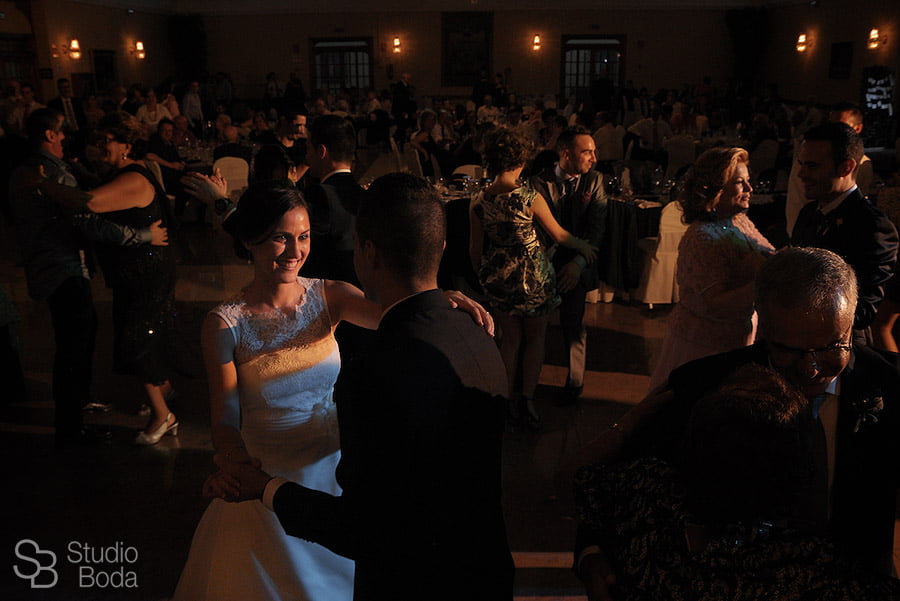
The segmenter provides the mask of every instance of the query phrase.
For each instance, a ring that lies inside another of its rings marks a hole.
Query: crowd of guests
[[[558,309],[568,372],[560,404],[576,403],[583,392],[586,356],[585,300],[601,279],[597,257],[607,251],[608,198],[596,134],[609,123],[626,125],[640,161],[666,162],[659,135],[724,126],[728,117],[710,83],[651,99],[629,85],[617,91],[601,81],[560,111],[533,101],[526,112],[500,78],[483,75],[474,87],[471,108],[448,101],[420,111],[410,74],[404,73],[389,94],[307,98],[298,78],[283,86],[271,72],[257,108],[237,107],[225,73],[210,84],[151,90],[115,88],[107,105],[77,101],[66,79],[46,108],[14,102],[3,114],[11,135],[25,135],[32,153],[11,175],[9,203],[31,296],[49,304],[56,341],[53,381],[58,446],[65,447],[103,437],[84,428],[96,324],[88,277],[93,243],[114,299],[115,367],[143,385],[149,419],[134,441],[149,446],[178,431],[171,374],[175,260],[170,238],[179,230],[178,206],[166,197],[176,189],[222,219],[240,257],[252,260],[253,280],[208,315],[201,335],[210,394],[216,472],[202,485],[213,500],[199,524],[174,598],[379,599],[512,598],[513,569],[500,507],[500,445],[505,421],[541,429],[534,401],[549,315]],[[716,146],[700,154],[684,175],[675,195],[688,226],[680,248],[677,276],[681,291],[647,397],[573,459],[579,522],[575,567],[591,599],[877,599],[900,598],[891,558],[898,471],[900,368],[895,354],[873,350],[871,332],[897,260],[898,230],[856,185],[864,154],[853,110],[836,110],[820,124],[808,116],[781,132],[782,104],[772,90],[750,104],[746,148]],[[434,185],[408,174],[387,174],[364,190],[351,174],[361,129],[374,145],[410,144],[427,174],[447,173],[460,164],[484,165],[488,182],[469,204],[470,257],[488,313],[464,295],[440,292],[437,280],[446,232],[444,203]],[[798,138],[795,163],[805,200],[784,248],[764,236],[747,216],[753,187],[749,152],[766,136]],[[199,138],[214,146],[213,155],[246,159],[252,183],[237,203],[220,172],[190,169],[178,150]],[[145,157],[162,167],[160,180],[146,167]]]

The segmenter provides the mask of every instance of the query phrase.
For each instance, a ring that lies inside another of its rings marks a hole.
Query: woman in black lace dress
[[[156,444],[164,434],[177,435],[178,422],[166,403],[174,394],[169,378],[168,352],[174,301],[175,259],[173,247],[144,245],[132,247],[108,247],[100,251],[107,283],[113,288],[114,350],[116,371],[135,376],[142,382],[151,411],[147,426],[137,435],[135,443],[147,445]],[[90,192],[87,208],[117,223],[139,228],[161,221],[164,228],[172,223],[167,198],[156,179],[139,160],[142,156],[136,145],[141,145],[139,123],[127,113],[119,112],[105,116],[99,124],[104,160],[115,169],[109,182]]]
[[[579,530],[585,540],[598,541],[616,576],[602,584],[587,578],[588,598],[604,598],[602,589],[616,600],[731,601],[806,600],[855,601],[900,599],[900,581],[875,573],[842,556],[811,520],[817,474],[812,446],[815,428],[807,398],[790,389],[774,371],[751,364],[733,374],[720,390],[696,402],[688,426],[681,468],[651,457],[617,465],[581,467],[576,478]],[[586,577],[585,563],[601,561],[598,549],[587,548],[579,559],[579,573]]]

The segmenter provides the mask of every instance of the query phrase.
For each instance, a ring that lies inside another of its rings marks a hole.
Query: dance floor
[[[156,447],[137,447],[131,441],[145,420],[137,415],[143,392],[135,383],[111,373],[111,305],[109,292],[98,277],[93,283],[100,320],[94,375],[96,399],[115,404],[113,412],[88,416],[87,420],[113,430],[111,443],[64,450],[54,449],[50,387],[53,346],[47,305],[29,301],[8,230],[0,232],[0,279],[16,301],[21,320],[18,326],[28,399],[5,399],[0,408],[0,448],[5,497],[1,536],[6,565],[0,572],[0,599],[157,601],[169,597],[175,586],[196,524],[207,502],[200,494],[201,482],[213,470],[207,394],[201,367],[198,336],[201,319],[216,302],[232,294],[250,279],[250,268],[233,257],[226,235],[203,225],[185,225],[178,234],[180,254],[177,297],[180,348],[176,358],[185,373],[172,378],[180,396],[172,408],[181,423],[179,437],[165,437]],[[540,432],[509,428],[504,442],[504,504],[510,543],[517,564],[516,599],[584,599],[583,590],[570,569],[575,526],[568,483],[556,471],[574,450],[611,424],[643,395],[666,329],[667,306],[653,309],[618,300],[608,304],[588,304],[588,368],[584,396],[576,406],[555,407],[565,377],[558,324],[551,324],[537,402],[543,421]],[[54,551],[58,581],[53,588],[29,588],[30,581],[16,576],[14,565],[25,578],[49,565],[49,556],[36,551]],[[86,564],[86,549],[108,553],[110,561]]]

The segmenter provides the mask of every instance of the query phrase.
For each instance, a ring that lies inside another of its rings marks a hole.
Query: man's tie
[[[813,465],[814,471],[810,489],[810,516],[818,528],[827,529],[828,519],[828,479],[828,463],[827,438],[823,422],[819,413],[819,409],[827,396],[823,393],[812,400],[811,407],[814,421],[812,425],[813,445]]]
[[[564,181],[563,188],[563,198],[568,198],[572,196],[575,190],[577,183],[577,178],[568,178]]]

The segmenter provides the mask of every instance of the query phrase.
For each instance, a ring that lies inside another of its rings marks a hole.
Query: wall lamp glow
[[[804,53],[808,49],[809,45],[806,34],[801,33],[798,36],[796,44],[796,51],[800,53]]]
[[[401,53],[402,48],[400,36],[394,36],[392,42],[392,47],[393,53]]]
[[[536,51],[540,50],[541,46],[541,38],[539,34],[535,34],[533,37],[532,44],[533,50]]]
[[[870,30],[868,37],[867,44],[868,49],[873,50],[877,48],[886,44],[887,40],[884,36],[879,34],[879,31],[876,27]]]
[[[144,45],[142,41],[136,41],[133,52],[136,58],[142,60],[146,58],[146,53]]]
[[[79,42],[77,39],[72,39],[68,47],[69,55],[73,60],[79,60],[81,57],[81,50]]]
[[[55,59],[60,57],[61,53],[69,57],[74,60],[78,60],[81,58],[82,54],[79,41],[77,39],[73,39],[67,44],[63,44],[59,46],[55,44],[51,44],[51,57]]]

